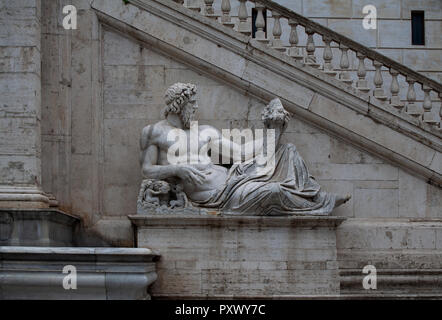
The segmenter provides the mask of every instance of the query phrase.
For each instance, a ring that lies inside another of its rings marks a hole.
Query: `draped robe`
[[[250,163],[233,165],[230,170],[225,184],[213,192],[208,199],[194,203],[200,207],[215,208],[232,215],[256,215],[261,216],[270,215],[328,215],[334,208],[336,199],[335,195],[320,190],[320,185],[309,173],[307,166],[293,144],[281,144],[275,153],[275,163],[274,170],[258,170],[259,166],[256,158]]]

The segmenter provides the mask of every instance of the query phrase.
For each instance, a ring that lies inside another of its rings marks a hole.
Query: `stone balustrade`
[[[400,112],[409,114],[423,122],[441,130],[442,126],[441,118],[442,110],[438,105],[442,104],[442,85],[435,81],[383,55],[286,8],[269,0],[175,0],[175,1],[245,35],[250,36],[274,49],[285,53],[296,61],[320,70],[329,76],[338,79],[348,86],[354,87],[360,92],[368,95],[379,103],[389,105]],[[256,18],[252,20],[252,8],[256,10]],[[300,39],[306,41],[302,43]],[[337,63],[334,59],[339,59]]]

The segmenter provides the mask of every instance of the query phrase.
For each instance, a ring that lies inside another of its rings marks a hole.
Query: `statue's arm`
[[[162,180],[177,175],[172,165],[158,165],[158,158],[159,150],[157,145],[152,142],[152,133],[153,129],[152,126],[148,126],[143,129],[140,140],[140,147],[141,151],[140,160],[142,168],[142,176],[145,178]]]
[[[212,153],[217,157],[221,155],[224,159],[228,159],[234,162],[240,162],[243,158],[245,162],[251,159],[262,151],[263,145],[263,140],[261,139],[246,141],[243,145],[235,143],[235,141],[232,141],[223,136],[219,130],[214,128],[209,128],[212,130],[211,139],[211,147]],[[241,159],[235,159],[235,155],[241,155]]]

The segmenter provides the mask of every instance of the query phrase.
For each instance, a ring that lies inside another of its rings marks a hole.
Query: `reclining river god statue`
[[[196,99],[197,87],[192,84],[176,83],[167,89],[165,96],[165,119],[154,124],[146,126],[142,131],[140,142],[141,151],[140,160],[143,178],[153,181],[143,181],[138,201],[138,209],[156,208],[160,205],[170,208],[197,207],[215,209],[227,214],[267,216],[306,215],[329,215],[333,209],[349,200],[350,195],[342,196],[322,191],[320,185],[310,174],[304,161],[293,144],[280,144],[280,138],[287,126],[290,116],[278,98],[272,100],[262,112],[266,135],[256,135],[243,144],[231,140],[223,135],[218,129],[208,125],[199,125],[194,119],[198,106]],[[157,179],[171,186],[155,187]],[[229,162],[231,166],[219,165],[217,159],[222,159],[222,163]],[[166,194],[155,200],[155,195],[159,195],[163,189]]]

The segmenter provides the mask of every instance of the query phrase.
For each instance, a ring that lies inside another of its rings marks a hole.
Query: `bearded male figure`
[[[279,140],[287,125],[289,114],[284,109],[279,99],[274,99],[263,112],[263,119],[267,129],[275,130],[276,150],[274,157],[274,166],[269,170],[262,170],[257,158],[253,158],[253,154],[243,152],[241,146],[225,138],[216,128],[206,125],[198,125],[198,141],[191,141],[190,125],[198,106],[195,99],[196,85],[177,83],[167,89],[165,96],[166,107],[164,113],[166,119],[144,128],[140,138],[142,174],[144,178],[165,180],[172,184],[180,184],[188,198],[194,206],[218,209],[226,213],[242,215],[289,215],[300,214],[327,215],[337,206],[347,201],[351,196],[343,197],[321,191],[319,185],[309,173],[303,160],[298,153],[295,146],[291,144],[279,145]],[[188,143],[198,143],[198,148],[185,148],[187,154],[180,163],[169,163],[168,152],[175,142],[168,140],[169,134],[178,128],[184,133]],[[208,155],[201,161],[200,154],[202,150],[206,153],[213,153],[223,149],[223,157],[241,153],[247,162],[233,165],[230,169],[207,161]],[[208,131],[216,133],[211,135],[201,134]]]

